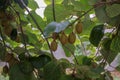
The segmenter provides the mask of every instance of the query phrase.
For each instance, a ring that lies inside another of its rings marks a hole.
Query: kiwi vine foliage
[[[1,73],[5,76],[9,76],[9,80],[106,80],[113,79],[109,72],[104,69],[106,65],[110,64],[120,52],[120,0],[43,0],[47,5],[45,9],[43,18],[36,13],[36,9],[39,8],[38,4],[33,0],[0,0],[0,60],[6,63]],[[54,52],[57,50],[58,46],[62,47],[67,57],[73,57],[73,63],[70,62],[65,58],[57,60],[54,56]],[[115,69],[120,70],[119,65]]]

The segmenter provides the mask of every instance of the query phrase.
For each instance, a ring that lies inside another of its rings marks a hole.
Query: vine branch
[[[4,38],[2,31],[2,26],[0,24],[0,33],[2,40],[3,43],[6,50],[6,47],[5,44],[6,46]]]
[[[52,6],[53,16],[53,20],[56,21],[56,17],[55,10],[55,2],[56,1],[52,0]]]
[[[45,36],[42,30],[37,22],[33,16],[28,9],[23,1],[24,0],[20,0],[26,11],[28,12],[36,26],[37,26],[38,29],[44,37],[46,42],[47,42],[49,49],[54,60],[54,56],[52,50],[50,49],[50,45],[48,40],[49,39],[45,38]]]
[[[21,22],[21,18],[19,12],[15,10],[13,6],[11,4],[10,7],[14,10],[17,15],[19,19],[20,30],[22,35],[24,47],[25,47],[25,50],[29,56],[29,53],[27,49],[27,46],[26,41],[24,35],[24,33]]]

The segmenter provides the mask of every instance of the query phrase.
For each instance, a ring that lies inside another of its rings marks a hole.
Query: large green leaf
[[[57,62],[49,62],[44,68],[44,76],[45,80],[57,80],[61,77],[62,73],[61,68]]]
[[[35,1],[36,0],[28,0],[28,7],[34,10],[35,10],[40,7],[38,5]],[[31,3],[32,3],[32,4],[31,5]]]
[[[31,63],[29,61],[25,60],[26,61],[21,61],[19,65],[19,67],[22,73],[27,74],[32,73],[33,69],[33,67]]]
[[[101,49],[100,51],[102,55],[103,57],[104,55],[104,57],[109,64],[114,60],[118,53],[114,51],[110,50]]]
[[[102,6],[95,8],[95,13],[97,17],[100,22],[107,23],[114,26],[115,25],[119,24],[120,22],[119,18],[120,20],[120,13],[119,15],[117,14],[114,15],[118,15],[111,18],[107,15],[106,8],[105,4],[104,6]]]
[[[34,77],[36,76],[32,73],[25,74],[21,72],[20,67],[19,69],[19,64],[14,64],[14,65],[10,67],[9,75],[9,77],[10,75],[9,80],[38,80]]]
[[[104,35],[104,25],[102,23],[101,25],[97,25],[92,29],[89,40],[91,43],[92,44],[97,47],[99,44],[99,43]]]
[[[36,22],[39,26],[37,27],[40,27],[42,30],[45,26],[45,23],[41,17],[34,11],[36,10],[34,10],[30,12],[31,14],[34,18]],[[34,21],[31,17],[29,13],[27,16],[27,17],[29,21],[30,21],[34,28],[35,26],[36,28],[36,25]]]
[[[110,46],[111,50],[115,51],[116,52],[120,52],[120,36],[115,36],[115,39],[114,37]]]
[[[114,17],[120,15],[120,4],[112,4],[114,5],[106,6],[106,12],[109,17]]]
[[[82,66],[77,66],[76,70],[77,74],[76,72],[76,77],[83,80],[88,80],[90,78],[91,79],[95,79],[100,78],[100,73],[95,73],[93,70],[92,72],[89,66],[81,65]]]
[[[78,79],[75,77],[71,75],[62,75],[59,80],[81,80],[79,79]]]
[[[66,18],[70,16],[72,11],[64,6],[65,5],[60,4],[56,4],[58,5],[55,5],[55,17],[57,22],[61,22],[61,21],[66,19]],[[54,21],[53,16],[53,14],[52,5],[49,5],[45,8],[44,15],[46,17],[47,21],[47,23],[51,23],[49,22]],[[63,16],[63,14],[64,14],[64,15]]]
[[[41,55],[37,57],[32,57],[29,59],[32,64],[34,67],[35,68],[39,69],[46,65],[47,63],[51,61],[51,58],[49,56],[45,55]]]
[[[76,0],[71,0],[74,7],[74,10],[79,11],[85,11],[91,8],[91,6],[90,6],[88,1],[83,0],[79,0],[75,1]]]
[[[95,13],[98,19],[102,22],[108,22],[109,21],[109,17],[107,15],[105,10],[106,6],[103,6],[95,8]]]
[[[48,4],[52,4],[52,0],[44,0],[44,1],[48,6]],[[63,0],[54,0],[55,4],[61,4]]]
[[[73,53],[74,55],[75,47],[73,44],[68,44],[70,43],[66,44],[63,46],[63,48],[67,57],[70,57]]]
[[[29,39],[28,43],[30,44],[34,44],[38,42],[39,42],[39,41],[36,35],[28,30],[24,33],[28,36],[28,41]]]
[[[100,1],[98,0],[90,0],[88,1],[89,5],[93,5],[98,2]]]
[[[81,34],[79,35],[89,35],[92,30],[92,29],[95,25],[95,23],[90,20],[83,19],[85,20],[82,21],[83,25],[83,30]]]

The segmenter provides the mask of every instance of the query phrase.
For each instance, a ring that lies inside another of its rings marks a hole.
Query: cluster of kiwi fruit
[[[16,27],[17,25],[16,18],[17,20],[16,15],[13,14],[13,12],[4,10],[0,10],[0,24],[2,27],[3,33],[9,37],[10,37],[11,40],[18,41],[17,39],[18,35],[17,28]]]
[[[50,47],[51,45],[51,50],[54,51],[56,51],[58,46],[57,41],[56,42],[57,38],[61,43],[63,45],[68,44],[66,43],[74,44],[76,40],[76,34],[80,34],[82,32],[82,28],[83,26],[81,22],[78,22],[75,26],[74,30],[75,28],[75,32],[73,31],[67,36],[64,31],[63,31],[59,33],[55,33],[55,31],[52,35],[53,42],[52,40]]]

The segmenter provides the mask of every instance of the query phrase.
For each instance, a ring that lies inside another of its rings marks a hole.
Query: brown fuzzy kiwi
[[[55,41],[57,40],[53,40],[51,43],[50,47],[52,51],[56,51],[58,46],[57,42]]]
[[[81,22],[78,22],[75,27],[75,30],[77,34],[80,34],[82,31],[83,26]]]
[[[68,37],[68,42],[72,44],[76,41],[76,37],[75,33],[71,32]]]
[[[3,68],[3,73],[7,74],[8,72],[9,74],[9,69],[7,65],[6,64]]]
[[[52,37],[55,41],[59,36],[59,33],[54,33],[56,32],[52,33]]]
[[[60,41],[62,45],[64,45],[68,43],[68,39],[67,35],[63,32],[62,32],[60,37]]]

